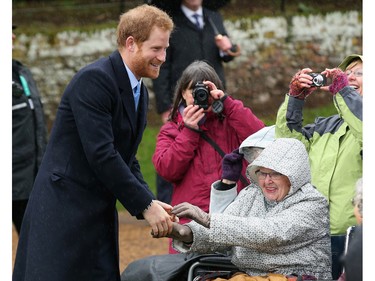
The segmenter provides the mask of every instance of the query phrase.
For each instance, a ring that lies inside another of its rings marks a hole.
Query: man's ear
[[[135,44],[136,44],[133,36],[129,36],[126,40],[126,46],[125,46],[128,51],[133,52],[134,52],[135,48]]]

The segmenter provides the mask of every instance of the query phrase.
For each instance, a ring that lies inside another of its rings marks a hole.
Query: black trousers
[[[24,215],[28,201],[28,199],[24,199],[26,200],[13,200],[12,203],[12,220],[19,235],[21,228],[21,226]]]
[[[346,235],[331,235],[331,241],[332,261],[332,274],[333,280],[337,280],[341,274],[343,269],[343,260],[345,245]]]

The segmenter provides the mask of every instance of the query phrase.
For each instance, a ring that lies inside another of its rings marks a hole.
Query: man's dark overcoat
[[[122,58],[117,50],[108,57],[103,58],[85,67],[76,74],[64,92],[43,160],[34,185],[26,212],[19,241],[12,281],[50,281],[119,280],[118,227],[116,204],[117,198],[132,215],[139,217],[154,197],[143,179],[138,162],[135,156],[145,128],[148,103],[148,90],[142,85],[138,114],[136,113],[131,85]]]

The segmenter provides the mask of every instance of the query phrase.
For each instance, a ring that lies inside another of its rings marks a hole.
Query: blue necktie
[[[201,28],[199,20],[199,17],[201,17],[197,14],[193,14],[192,16],[194,17],[195,21],[195,25],[196,25],[198,29],[202,29]]]
[[[140,95],[140,84],[138,81],[138,83],[133,89],[134,96],[135,106],[135,110],[137,111]]]

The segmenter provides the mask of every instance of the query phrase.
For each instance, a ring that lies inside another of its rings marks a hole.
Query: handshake
[[[210,215],[202,210],[198,207],[186,202],[183,202],[173,207],[171,214],[172,216],[177,218],[173,223],[172,227],[172,231],[164,236],[165,237],[176,239],[181,241],[185,243],[191,243],[193,240],[193,235],[191,229],[186,225],[182,225],[178,223],[178,219],[183,217],[188,218],[195,221],[208,229],[210,226]],[[157,235],[156,236],[152,230],[151,234],[153,238],[160,238],[163,236]]]
[[[185,243],[191,243],[193,240],[193,235],[191,229],[186,225],[182,225],[178,223],[179,219],[183,217],[193,220],[206,228],[210,228],[210,215],[202,210],[198,207],[186,202],[183,202],[173,207],[168,213],[170,214],[172,221],[172,231],[164,235],[155,235],[153,231],[151,233],[152,237],[155,238],[167,237],[179,240]],[[224,179],[235,182],[239,180],[241,174],[242,168],[242,161],[244,157],[243,154],[239,153],[239,149],[235,149],[233,152],[225,155],[222,162],[222,179]]]

